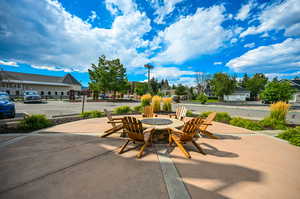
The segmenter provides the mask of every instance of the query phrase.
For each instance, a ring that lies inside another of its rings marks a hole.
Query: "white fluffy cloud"
[[[181,2],[184,0],[165,0],[163,1],[163,5],[160,5],[160,1],[158,0],[152,0],[152,2],[153,6],[156,10],[154,14],[158,16],[154,19],[155,22],[159,24],[163,24],[164,22],[165,17],[175,9],[176,4]]]
[[[135,5],[132,1],[110,0],[107,2],[114,7],[122,11],[122,14],[115,17],[111,29],[97,28],[93,28],[89,23],[84,21],[76,16],[72,15],[65,10],[59,2],[50,0],[42,0],[38,1],[32,0],[21,0],[19,1],[2,1],[0,5],[1,9],[6,11],[0,13],[0,43],[1,47],[0,58],[1,59],[30,64],[37,66],[48,66],[52,68],[64,68],[79,71],[86,71],[89,67],[91,63],[97,62],[98,57],[103,54],[107,55],[111,58],[118,57],[129,68],[141,66],[148,61],[147,57],[142,53],[137,52],[137,48],[143,47],[148,44],[142,39],[143,35],[151,29],[150,21],[146,15],[135,9]],[[92,14],[91,19],[96,16]]]
[[[223,63],[221,62],[215,62],[212,64],[217,65],[221,65]]]
[[[252,43],[248,43],[243,46],[246,48],[251,48],[255,47],[255,43],[254,42]]]
[[[299,0],[288,0],[281,2],[272,4],[272,5],[264,9],[261,13],[258,18],[260,25],[256,26],[252,26],[248,28],[248,29],[241,33],[240,37],[244,37],[248,35],[261,33],[273,30],[285,30],[285,35],[288,36],[300,36],[300,4]]]
[[[294,39],[290,38],[280,43],[267,46],[261,46],[255,49],[249,51],[239,57],[232,59],[225,65],[237,72],[266,72],[273,71],[274,73],[278,73],[288,71],[294,71],[300,69],[300,39]]]
[[[235,18],[236,20],[240,20],[242,21],[248,18],[250,12],[252,7],[253,7],[253,5],[252,1],[250,2],[249,3],[242,6],[238,12]]]
[[[159,79],[178,79],[182,76],[188,76],[195,75],[195,72],[193,71],[186,70],[182,70],[176,67],[155,67],[151,72],[151,78],[153,77]]]
[[[220,48],[223,44],[224,40],[226,40],[229,34],[221,25],[224,20],[224,16],[223,14],[224,10],[224,6],[214,6],[209,8],[205,9],[198,8],[195,14],[193,15],[181,18],[180,20],[166,28],[165,30],[159,33],[155,39],[163,43],[166,47],[165,49],[152,59],[152,61],[160,63],[166,63],[170,62],[181,63],[187,60],[195,57],[201,55],[211,53]]]
[[[6,61],[0,60],[0,65],[13,66],[17,66],[19,65],[15,62],[11,61]]]
[[[276,77],[279,79],[285,79],[287,77],[292,77],[292,78],[296,76],[299,76],[300,75],[300,71],[295,71],[297,72],[287,73],[267,73],[264,75],[270,79],[272,79]]]

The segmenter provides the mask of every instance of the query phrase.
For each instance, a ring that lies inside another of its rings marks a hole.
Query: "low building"
[[[296,103],[300,104],[300,79],[296,79],[288,81],[290,82],[292,87],[296,90],[296,92],[293,97],[292,100],[289,101],[292,103]]]
[[[67,97],[69,96],[71,90],[76,91],[81,91],[81,85],[79,81],[74,78],[71,74],[67,74],[63,77],[55,76],[42,75],[26,73],[13,72],[9,71],[0,71],[0,90],[8,93],[10,96],[15,97],[22,96],[25,90],[33,90],[37,91],[43,97],[54,97],[52,98]]]
[[[228,95],[224,95],[224,101],[245,101],[250,98],[250,91],[239,88],[240,89],[236,89],[232,94]]]

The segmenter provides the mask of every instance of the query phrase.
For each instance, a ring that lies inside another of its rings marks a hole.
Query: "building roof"
[[[296,90],[300,90],[300,79],[293,79],[295,80],[290,80],[291,83],[293,88],[298,89]]]
[[[3,81],[9,81],[26,83],[30,83],[34,84],[37,83],[53,85],[78,85],[82,85],[70,74],[69,73],[62,77],[56,76],[40,75],[36,74],[24,73],[15,72],[7,71],[0,71],[0,80]]]

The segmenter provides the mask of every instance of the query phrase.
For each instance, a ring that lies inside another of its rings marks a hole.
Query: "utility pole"
[[[150,70],[154,68],[155,67],[149,64],[147,64],[143,66],[148,69],[148,88],[150,92]]]

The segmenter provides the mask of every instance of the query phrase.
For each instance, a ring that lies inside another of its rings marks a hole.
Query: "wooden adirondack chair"
[[[157,114],[154,114],[153,107],[149,105],[150,106],[145,106],[144,108],[144,112],[142,116],[145,117],[149,118],[153,117],[157,117]]]
[[[194,137],[198,130],[199,124],[200,126],[202,122],[203,124],[203,120],[200,118],[194,118],[185,123],[185,124],[182,129],[183,130],[179,130],[175,128],[171,128],[167,130],[169,130],[169,144],[171,147],[174,141],[179,148],[184,154],[187,158],[191,158],[191,157],[190,153],[186,151],[186,150],[183,146],[184,143],[188,142],[192,142],[195,147],[199,150],[199,152],[205,155],[205,154],[200,146],[194,141]]]
[[[149,128],[145,130],[143,129],[141,121],[133,117],[127,116],[122,119],[122,120],[124,128],[124,132],[127,134],[129,139],[126,142],[121,148],[120,153],[119,151],[120,155],[124,150],[130,141],[134,142],[133,143],[137,142],[141,142],[144,143],[139,152],[137,155],[137,158],[140,158],[142,155],[146,147],[150,144],[151,144],[152,133],[154,130],[154,128]]]
[[[105,134],[100,137],[106,137],[111,134],[115,133],[122,129],[123,129],[123,127],[122,118],[114,118],[112,117],[110,112],[105,109],[104,110],[104,111],[107,117],[108,121],[107,123],[110,123],[112,126],[113,127],[109,129],[104,132]]]
[[[176,113],[174,114],[169,114],[169,116],[170,118],[175,117],[176,119],[183,120],[185,118],[187,111],[187,110],[184,106],[180,106],[176,108]]]
[[[200,133],[214,139],[219,139],[219,138],[206,130],[210,124],[211,125],[212,125],[212,121],[214,120],[216,116],[216,112],[212,112],[212,114],[211,112],[205,120],[204,118],[204,122],[199,126]]]

